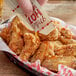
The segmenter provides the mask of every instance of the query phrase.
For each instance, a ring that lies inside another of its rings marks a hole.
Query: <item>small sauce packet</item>
[[[17,14],[19,14],[17,15],[21,18],[19,19],[23,19],[22,20],[25,24],[25,26],[26,24],[28,28],[31,28],[32,26],[32,30],[34,30],[36,32],[43,33],[41,34],[47,35],[55,28],[53,24],[52,24],[50,19],[48,15],[47,14],[40,5],[37,1],[38,0],[31,0],[31,1],[33,8],[33,14],[29,17],[28,17],[24,14],[22,10],[19,6],[16,0],[8,0],[8,4],[10,4],[10,7],[13,12]]]

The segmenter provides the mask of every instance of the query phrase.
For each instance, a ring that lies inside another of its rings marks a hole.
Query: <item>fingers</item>
[[[41,6],[45,4],[48,0],[37,0]]]
[[[28,16],[30,16],[33,12],[33,8],[30,0],[17,0],[25,15],[26,14]],[[39,4],[42,5],[49,0],[38,0]]]
[[[24,13],[25,14],[28,16],[30,16],[32,14],[33,10],[32,5],[30,1],[31,0],[17,0]]]

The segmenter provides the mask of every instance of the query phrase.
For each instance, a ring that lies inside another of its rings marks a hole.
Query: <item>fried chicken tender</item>
[[[10,31],[11,27],[10,25],[9,27],[5,27],[1,32],[0,35],[7,44],[10,42],[10,38],[11,34],[12,31]]]
[[[24,35],[24,39],[25,45],[20,55],[20,58],[23,60],[27,60],[36,52],[36,48],[37,50],[40,44],[40,40],[38,36],[36,38],[34,34],[30,33],[25,33]]]
[[[70,30],[65,28],[61,28],[61,35],[65,37],[65,38],[72,39],[72,34]]]
[[[72,56],[61,56],[63,57],[59,56],[55,56],[53,57],[49,57],[44,60],[42,64],[43,67],[45,67],[50,70],[56,72],[58,71],[58,65],[61,64],[65,65],[71,68],[76,69],[76,58]]]
[[[17,24],[12,23],[12,28],[11,26],[12,33],[10,39],[9,46],[12,50],[13,51],[18,55],[21,53],[23,46],[23,40],[21,36],[21,33],[19,32],[21,32],[17,25]]]
[[[45,41],[43,42],[42,42],[39,48],[32,58],[31,57],[31,62],[34,62],[39,59],[41,62],[41,64],[43,60],[49,55],[54,56],[55,55],[54,52],[54,47],[50,41]]]
[[[66,45],[69,44],[76,44],[76,40],[72,39],[65,38],[64,36],[61,36],[59,39],[62,43]]]
[[[60,48],[56,50],[55,49],[55,54],[58,55],[71,56],[76,56],[76,44],[67,44],[69,45],[65,45]]]

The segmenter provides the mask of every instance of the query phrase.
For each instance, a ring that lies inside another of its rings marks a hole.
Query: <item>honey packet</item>
[[[21,20],[22,18],[22,20],[28,28],[35,31],[36,32],[43,33],[41,34],[47,35],[52,31],[53,31],[55,27],[54,26],[51,22],[51,21],[48,15],[47,14],[40,5],[37,1],[38,0],[31,0],[31,1],[33,8],[33,14],[29,17],[26,15],[25,15],[17,2],[17,0],[8,0],[8,2],[6,1],[11,9],[12,12],[17,14],[20,18]]]

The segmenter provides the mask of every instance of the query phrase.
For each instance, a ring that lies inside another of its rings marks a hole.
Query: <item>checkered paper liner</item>
[[[35,74],[39,76],[47,76],[45,75],[52,76],[76,76],[76,70],[73,69],[61,64],[58,65],[58,72],[56,73],[53,72],[44,67],[40,66],[40,60],[38,60],[34,63],[31,63],[26,60],[27,61],[22,61],[15,53],[10,50],[12,49],[9,49],[9,48],[4,41],[0,38],[0,49],[1,51],[5,51],[7,55],[10,59],[12,61],[16,64],[29,71],[34,73]],[[62,21],[58,19],[52,17],[50,18],[53,22],[53,20],[58,21],[59,21],[61,25],[65,27],[70,28],[72,32],[76,34],[76,27],[71,25],[65,25],[67,24]],[[0,32],[4,27],[8,27],[9,26],[11,22],[14,17],[13,18],[8,21],[8,22],[1,25],[0,26]]]

